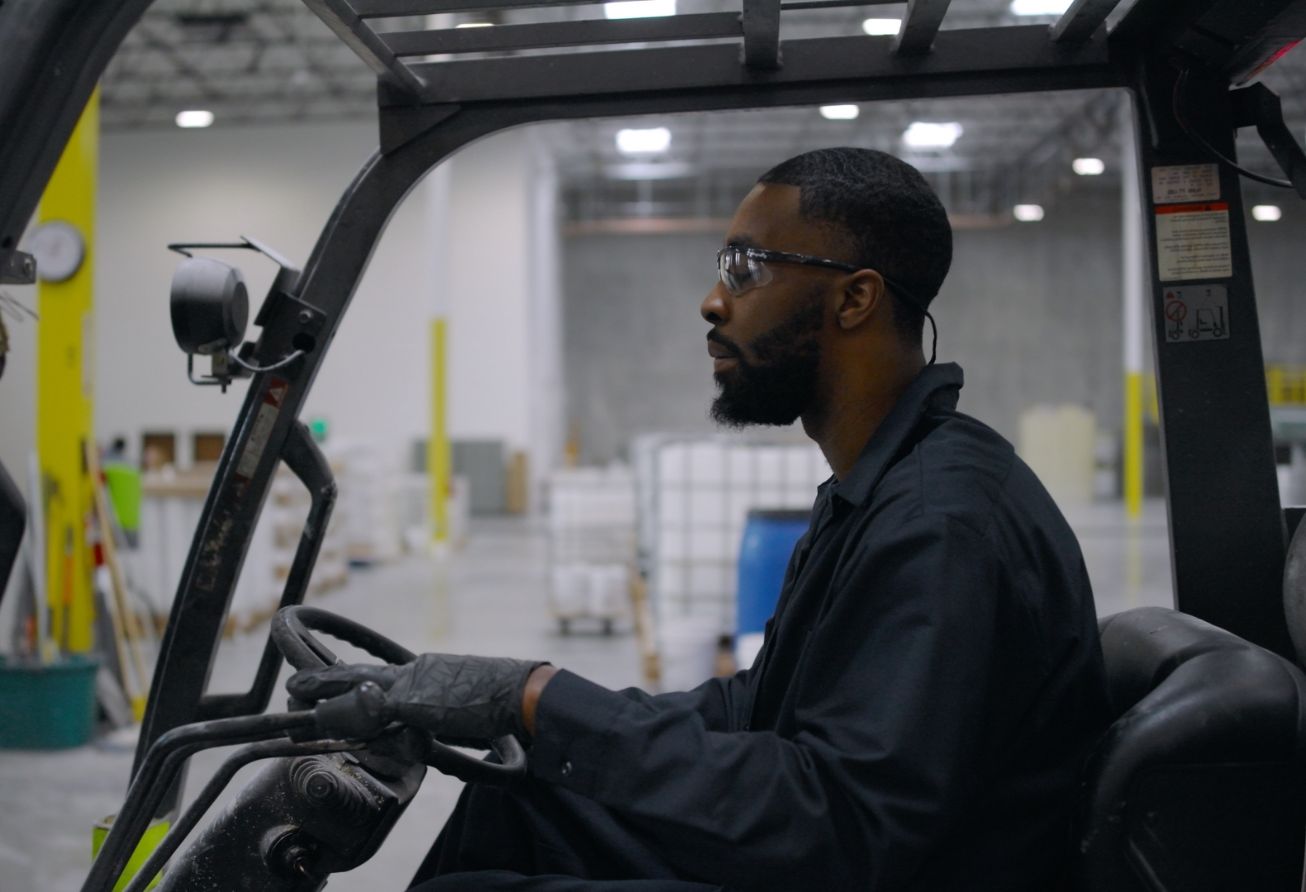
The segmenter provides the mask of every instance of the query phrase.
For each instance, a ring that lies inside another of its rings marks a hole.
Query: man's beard
[[[823,307],[819,301],[812,301],[792,317],[754,340],[750,346],[753,359],[746,360],[736,345],[719,336],[709,338],[734,349],[735,366],[714,376],[720,391],[710,409],[711,418],[722,425],[738,429],[751,424],[781,426],[792,424],[810,405],[815,391],[820,352],[817,336],[821,326]]]

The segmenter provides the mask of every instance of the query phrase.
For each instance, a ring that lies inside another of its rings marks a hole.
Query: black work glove
[[[338,664],[327,668],[298,671],[287,680],[286,687],[291,696],[308,704],[342,695],[369,681],[385,691],[382,713],[385,718],[427,730],[446,740],[484,743],[511,733],[525,741],[529,739],[521,719],[523,692],[530,673],[545,662],[431,653],[418,656],[413,662],[403,665]]]

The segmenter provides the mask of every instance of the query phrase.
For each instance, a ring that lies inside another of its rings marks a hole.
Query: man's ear
[[[878,308],[887,301],[885,282],[876,270],[864,269],[847,276],[836,310],[836,319],[840,329],[851,330],[867,324]]]

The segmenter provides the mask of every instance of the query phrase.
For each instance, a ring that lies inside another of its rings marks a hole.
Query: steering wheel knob
[[[367,681],[340,695],[319,702],[313,709],[315,722],[320,732],[336,737],[356,739],[364,739],[378,735],[389,724],[386,696],[385,692],[375,682]]]

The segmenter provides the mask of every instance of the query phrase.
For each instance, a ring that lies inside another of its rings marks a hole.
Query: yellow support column
[[[447,320],[437,316],[432,322],[431,361],[431,426],[428,441],[428,468],[430,484],[433,541],[438,544],[449,543],[449,523],[448,500],[451,477],[451,452],[447,429]]]
[[[1122,151],[1122,300],[1124,415],[1122,420],[1123,458],[1123,495],[1127,517],[1136,520],[1142,516],[1144,485],[1143,371],[1145,362],[1146,300],[1148,281],[1145,265],[1145,243],[1142,228],[1143,203],[1135,138],[1135,124],[1131,105],[1126,101],[1120,112]]]
[[[37,448],[44,492],[47,598],[52,614],[51,631],[55,641],[64,651],[82,653],[93,649],[94,602],[91,584],[92,569],[86,542],[87,521],[93,509],[92,492],[84,458],[84,444],[92,439],[92,253],[99,131],[99,90],[92,96],[52,176],[41,203],[31,243],[40,275],[37,362]]]
[[[1143,497],[1143,376],[1141,372],[1127,371],[1125,375],[1124,450],[1124,499],[1128,515],[1132,518],[1141,517]]]

